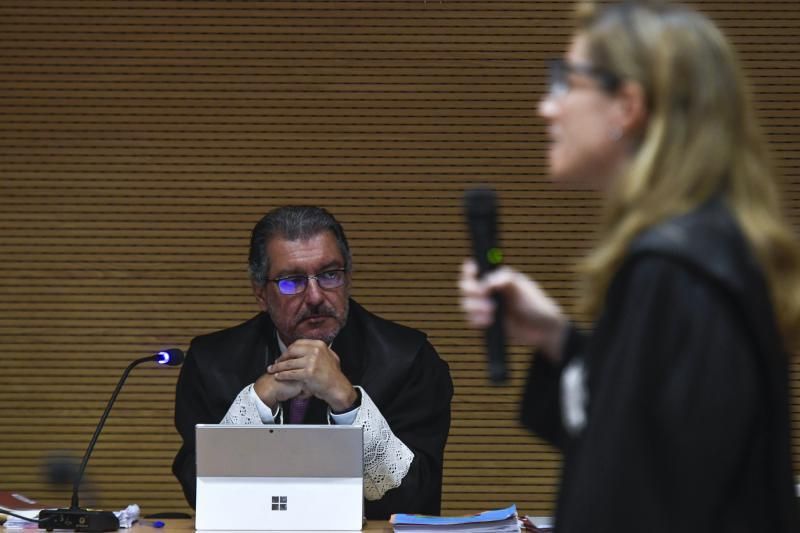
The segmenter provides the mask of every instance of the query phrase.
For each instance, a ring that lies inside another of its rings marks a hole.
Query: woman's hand
[[[521,273],[508,267],[502,267],[489,273],[482,279],[477,278],[478,267],[473,260],[467,260],[463,263],[459,285],[461,296],[461,305],[471,326],[478,328],[486,328],[493,322],[495,310],[492,294],[496,292],[503,296],[505,306],[504,324],[507,335],[516,343],[537,347],[549,358],[555,361],[560,359],[562,342],[566,329],[567,321],[557,303],[544,292],[537,283]]]

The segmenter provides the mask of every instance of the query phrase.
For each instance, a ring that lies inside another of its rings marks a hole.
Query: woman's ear
[[[624,136],[629,136],[636,133],[644,128],[648,118],[648,114],[645,91],[638,82],[625,81],[618,90],[616,96],[618,104],[618,126],[622,131]]]

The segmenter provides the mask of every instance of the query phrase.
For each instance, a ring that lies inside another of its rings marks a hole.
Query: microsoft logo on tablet
[[[271,501],[272,501],[271,508],[272,511],[287,511],[287,496],[272,496]]]

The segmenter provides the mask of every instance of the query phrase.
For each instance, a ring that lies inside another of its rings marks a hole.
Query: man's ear
[[[267,284],[261,285],[256,284],[255,282],[251,282],[251,286],[255,297],[259,306],[260,310],[265,312],[268,310],[267,295]]]
[[[638,82],[625,81],[617,92],[619,128],[626,137],[635,136],[645,127],[648,119],[648,113],[645,90]]]

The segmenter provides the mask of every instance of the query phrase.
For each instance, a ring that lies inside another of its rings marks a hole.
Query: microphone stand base
[[[113,512],[109,511],[99,511],[76,508],[74,509],[49,509],[40,511],[38,519],[38,528],[50,531],[57,529],[65,529],[80,532],[96,533],[114,531],[119,530],[119,520]]]

